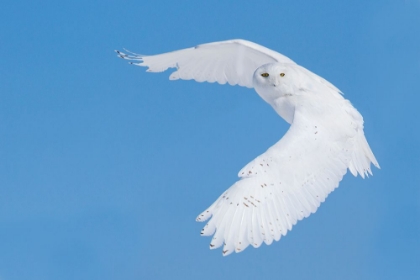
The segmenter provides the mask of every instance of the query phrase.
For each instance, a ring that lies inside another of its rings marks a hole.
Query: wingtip
[[[139,63],[132,62],[128,62],[133,65],[137,65],[141,66],[141,62],[143,62],[143,58],[144,56],[127,50],[124,48],[125,53],[118,50],[114,50],[118,57],[119,57],[126,60],[134,61],[138,61]]]
[[[117,55],[119,58],[127,60],[130,58],[127,56],[128,55],[118,50],[114,50],[114,51]]]
[[[203,222],[209,219],[212,215],[211,211],[208,209],[206,210],[197,216],[196,221],[199,222]]]
[[[226,250],[222,251],[223,258],[224,257],[225,257],[231,254],[232,252],[233,254],[233,250]]]

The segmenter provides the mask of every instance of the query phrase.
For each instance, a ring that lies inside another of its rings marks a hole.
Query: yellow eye
[[[270,75],[267,73],[262,73],[261,76],[264,77],[268,77]]]
[[[283,77],[285,76],[285,73],[280,73],[280,76]]]

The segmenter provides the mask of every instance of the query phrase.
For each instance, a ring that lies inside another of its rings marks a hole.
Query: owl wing
[[[252,42],[238,39],[204,44],[194,47],[157,55],[146,56],[133,53],[127,54],[116,51],[121,58],[131,61],[135,65],[148,67],[147,72],[162,72],[170,68],[177,68],[170,76],[170,80],[175,80],[179,79],[188,80],[192,79],[198,82],[217,82],[220,84],[238,85],[253,88],[253,74],[256,69],[264,64],[278,62],[295,64],[291,59],[279,53]]]
[[[296,108],[293,123],[282,139],[243,168],[238,175],[242,178],[227,190],[207,209],[197,217],[197,221],[204,221],[211,218],[201,232],[204,236],[214,235],[210,245],[211,249],[217,248],[224,244],[223,255],[227,255],[235,251],[240,253],[249,245],[258,247],[264,242],[269,245],[275,240],[277,241],[290,230],[300,220],[314,213],[330,192],[335,189],[349,168],[354,175],[359,174],[363,177],[370,172],[370,163],[379,166],[365,138],[363,131],[363,120],[360,115],[347,100],[342,99],[339,106],[332,108],[333,122],[330,118],[320,119],[308,113],[308,106],[304,109]]]

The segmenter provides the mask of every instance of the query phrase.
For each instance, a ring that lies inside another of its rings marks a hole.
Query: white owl
[[[197,217],[197,221],[205,221],[210,219],[201,232],[205,236],[214,235],[209,248],[214,249],[223,245],[223,255],[243,251],[249,244],[257,248],[264,242],[268,245],[286,235],[298,221],[313,214],[330,193],[336,188],[348,169],[354,176],[371,174],[370,163],[379,166],[368,144],[363,131],[363,118],[359,113],[334,85],[282,55],[255,43],[243,40],[230,40],[200,45],[195,47],[157,55],[145,56],[132,53],[128,54],[116,51],[121,58],[133,61],[131,64],[148,67],[148,72],[161,72],[171,68],[178,69],[169,76],[172,81],[178,79],[225,83],[254,88],[261,98],[271,105],[277,113],[291,125],[283,138],[239,171],[240,180],[227,189],[212,205]]]

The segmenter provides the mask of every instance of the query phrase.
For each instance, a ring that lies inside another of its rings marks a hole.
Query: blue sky
[[[420,117],[419,113],[420,49],[420,1],[416,0],[355,1],[10,1],[2,5],[0,32],[0,221],[0,279],[228,279],[420,279]],[[314,215],[298,223],[288,235],[274,244],[223,257],[220,250],[208,250],[209,238],[200,237],[201,224],[194,218],[235,181],[237,172],[247,163],[277,141],[287,131],[288,125],[250,89],[185,81],[169,82],[169,73],[150,74],[117,58],[112,50],[124,47],[139,53],[154,54],[193,46],[198,44],[235,38],[251,40],[282,53],[336,85],[364,116],[366,136],[382,168],[373,170],[375,176],[364,180],[347,174],[337,190],[332,193]]]

